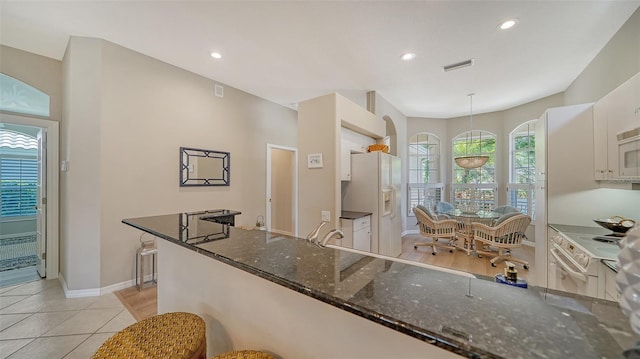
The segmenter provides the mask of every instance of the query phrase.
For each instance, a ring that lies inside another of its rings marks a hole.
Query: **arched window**
[[[537,120],[532,120],[522,124],[510,133],[510,169],[508,191],[508,205],[518,208],[522,212],[528,214],[534,219],[535,207],[535,199],[534,195],[535,183],[535,127]]]
[[[484,131],[473,131],[473,133],[468,131],[457,136],[452,140],[452,150],[453,158],[470,155],[487,155],[489,159],[486,164],[481,167],[473,169],[466,169],[458,166],[452,158],[453,177],[452,190],[452,199],[456,207],[475,211],[478,210],[488,210],[496,206],[497,187],[495,177],[495,163],[496,135],[490,132]]]
[[[50,117],[50,97],[43,92],[23,82],[4,74],[0,73],[0,110],[31,115],[46,117]]]
[[[431,207],[438,201],[442,199],[443,184],[441,179],[440,160],[440,139],[436,136],[430,133],[419,133],[409,138],[408,159],[408,215],[413,216],[412,208],[420,204]]]

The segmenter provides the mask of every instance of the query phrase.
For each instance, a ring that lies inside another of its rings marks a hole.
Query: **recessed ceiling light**
[[[216,59],[221,59],[222,55],[220,53],[216,52],[212,52],[211,54],[211,58],[212,57]]]
[[[405,61],[409,61],[415,58],[416,56],[416,54],[414,53],[408,52],[410,53],[403,53],[405,54],[401,55],[401,59]]]
[[[510,19],[501,23],[499,26],[500,29],[503,30],[509,29],[516,25],[518,21],[518,19]]]

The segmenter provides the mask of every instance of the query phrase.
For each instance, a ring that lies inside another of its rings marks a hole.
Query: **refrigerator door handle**
[[[391,219],[395,218],[396,214],[396,200],[397,200],[396,196],[396,192],[392,187],[391,192],[391,206],[390,217]]]

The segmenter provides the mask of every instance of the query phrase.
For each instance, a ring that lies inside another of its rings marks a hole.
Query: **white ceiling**
[[[506,109],[563,91],[570,85],[640,5],[640,0],[616,1],[345,1],[338,2],[322,1],[257,2],[241,1],[12,1],[0,0],[0,44],[61,60],[70,35],[101,38],[285,106],[332,92],[338,92],[348,97],[363,97],[365,92],[374,90],[407,116],[447,118],[466,115],[469,111],[468,93],[475,93],[473,104],[474,114]],[[475,66],[444,73],[441,66],[466,60],[475,58]],[[518,26],[508,31],[498,31],[497,25],[508,18],[519,18]],[[399,56],[407,50],[418,54],[412,62],[401,61]],[[219,51],[224,57],[218,61],[209,56],[212,51]]]

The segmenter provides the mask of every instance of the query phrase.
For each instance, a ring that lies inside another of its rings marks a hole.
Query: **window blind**
[[[4,217],[23,216],[31,216],[36,214],[35,207],[37,203],[37,160],[33,159],[5,158],[0,158],[0,216]]]

